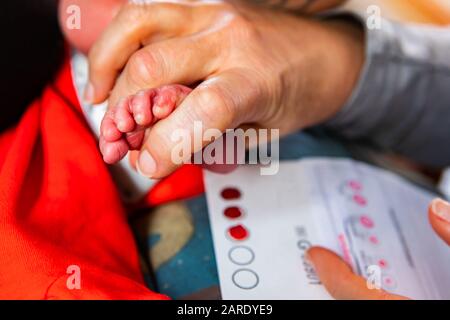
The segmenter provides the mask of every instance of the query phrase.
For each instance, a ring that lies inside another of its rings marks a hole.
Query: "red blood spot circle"
[[[230,187],[231,188],[226,188],[222,190],[221,195],[223,199],[230,200],[238,199],[241,197],[241,193],[238,189]]]
[[[358,194],[354,195],[353,198],[354,202],[361,206],[366,206],[367,204],[367,200],[362,196]]]
[[[247,239],[249,234],[249,233],[245,227],[241,225],[238,225],[231,227],[228,229],[228,233],[231,238],[235,240],[241,241]]]
[[[364,227],[368,228],[372,228],[374,227],[374,223],[372,219],[369,217],[365,215],[362,215],[360,218],[360,222]]]
[[[241,209],[238,207],[229,207],[224,210],[224,214],[227,218],[234,219],[241,217],[243,213]]]

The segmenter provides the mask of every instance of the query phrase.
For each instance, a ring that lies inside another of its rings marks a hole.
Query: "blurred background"
[[[0,17],[0,38],[2,42],[0,54],[0,94],[3,103],[0,116],[0,130],[3,130],[17,121],[29,103],[40,94],[45,85],[51,80],[61,63],[63,55],[64,46],[57,20],[57,6],[58,0],[7,0],[1,2]]]

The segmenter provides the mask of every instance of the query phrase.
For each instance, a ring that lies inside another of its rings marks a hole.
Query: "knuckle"
[[[196,99],[196,103],[194,106],[194,112],[199,119],[203,119],[212,124],[231,124],[235,117],[235,112],[236,108],[235,103],[231,96],[219,88],[212,86],[210,87],[200,87],[197,93]]]
[[[157,80],[162,78],[162,73],[163,67],[162,60],[158,53],[145,50],[140,50],[134,54],[130,59],[127,66],[127,79],[130,83],[138,85],[150,85],[156,82]]]

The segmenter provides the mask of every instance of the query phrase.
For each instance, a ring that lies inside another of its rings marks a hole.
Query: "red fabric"
[[[17,127],[0,135],[0,299],[163,299],[168,297],[150,291],[143,282],[136,245],[127,221],[127,217],[112,179],[98,152],[96,140],[91,133],[81,113],[72,83],[69,63],[65,63],[54,85],[48,86],[39,99],[30,105]],[[146,199],[147,203],[159,203],[196,194],[203,191],[200,169],[189,167],[159,183]],[[68,278],[67,269],[71,265],[80,266],[81,289],[69,290],[66,284]]]
[[[184,165],[174,173],[158,183],[152,188],[143,200],[142,206],[149,205],[157,205],[166,202],[184,199],[199,195],[204,192],[204,188],[202,170],[198,165]]]

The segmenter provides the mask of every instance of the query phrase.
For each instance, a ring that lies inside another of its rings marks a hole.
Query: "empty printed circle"
[[[228,255],[230,260],[234,263],[238,265],[247,265],[254,261],[255,256],[253,251],[248,247],[244,246],[237,246],[232,248],[231,248]]]
[[[253,271],[249,269],[239,269],[234,272],[232,276],[232,280],[234,284],[238,287],[242,289],[246,289],[247,290],[255,288],[258,285],[259,281],[258,275]]]

